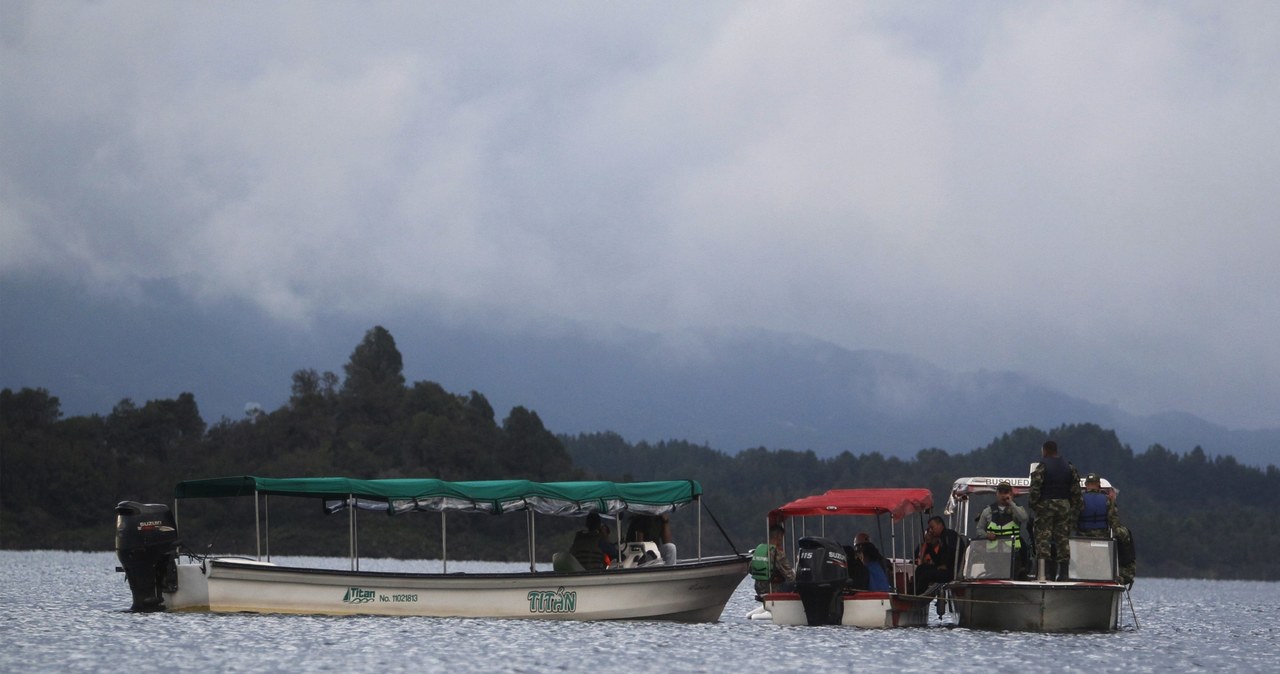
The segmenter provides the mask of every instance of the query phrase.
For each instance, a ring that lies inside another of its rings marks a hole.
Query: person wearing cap
[[[1025,563],[1024,557],[1026,549],[1030,547],[1028,526],[1029,516],[1025,509],[1013,502],[1013,487],[1008,481],[1002,481],[997,486],[997,500],[983,510],[979,517],[977,525],[977,536],[987,539],[989,549],[995,549],[1001,539],[1012,540],[1012,545],[1015,552],[1015,567],[1013,571],[1015,578],[1019,575]]]
[[[1121,524],[1115,500],[1115,491],[1102,492],[1100,475],[1090,472],[1085,478],[1084,504],[1077,521],[1077,532],[1079,536],[1099,539],[1114,538],[1122,554],[1119,572],[1122,583],[1131,584],[1136,574],[1136,563],[1132,558],[1132,538],[1128,529]]]
[[[1069,579],[1069,538],[1083,505],[1079,474],[1075,467],[1059,455],[1056,441],[1049,440],[1042,444],[1042,459],[1032,471],[1030,482],[1029,501],[1035,516],[1036,559],[1044,560],[1045,579],[1065,581]]]

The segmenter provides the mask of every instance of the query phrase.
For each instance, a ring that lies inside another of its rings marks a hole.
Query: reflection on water
[[[380,671],[533,672],[617,669],[626,672],[850,671],[991,671],[1027,665],[1037,670],[1148,672],[1205,668],[1216,671],[1273,671],[1280,660],[1280,583],[1139,579],[1132,596],[1138,627],[1126,603],[1122,632],[1112,634],[1054,635],[979,632],[941,625],[897,630],[859,630],[837,627],[779,627],[743,618],[754,607],[749,582],[743,582],[718,623],[692,625],[638,622],[598,623],[378,617],[335,617],[128,613],[129,593],[112,553],[0,552],[0,672],[100,671]],[[439,561],[362,560],[363,570],[439,571]],[[449,571],[527,570],[527,565],[450,562]],[[346,559],[326,559],[324,565],[345,569]]]

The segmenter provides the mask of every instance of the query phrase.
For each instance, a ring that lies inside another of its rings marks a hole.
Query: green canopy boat
[[[536,515],[571,517],[593,513],[616,516],[665,515],[701,501],[702,489],[696,480],[619,483],[605,481],[547,482],[508,480],[453,482],[435,479],[269,478],[252,475],[184,481],[176,485],[173,511],[164,505],[123,502],[117,508],[117,549],[134,595],[134,610],[191,610],[323,614],[370,614],[595,620],[600,619],[658,619],[703,622],[717,620],[731,595],[746,574],[749,557],[742,554],[702,557],[701,508],[697,518],[697,548],[689,559],[660,553],[657,541],[620,541],[620,562],[600,571],[569,570],[561,565],[540,572],[535,555]],[[442,573],[391,573],[359,570],[357,511],[379,511],[392,516],[415,512],[439,512],[443,550],[447,550],[444,521],[447,513],[526,514],[531,565],[528,573],[449,573],[446,553]],[[271,497],[320,499],[328,513],[348,513],[351,567],[349,571],[279,566],[262,559],[262,512],[269,507]],[[179,563],[178,522],[179,503],[185,499],[253,497],[258,557],[253,560],[188,555]]]

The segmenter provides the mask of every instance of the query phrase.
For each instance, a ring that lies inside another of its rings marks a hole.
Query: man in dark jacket
[[[1068,581],[1070,556],[1069,539],[1083,506],[1083,502],[1079,476],[1075,467],[1058,455],[1058,448],[1055,441],[1049,440],[1042,445],[1042,461],[1037,464],[1031,474],[1029,500],[1035,516],[1036,558],[1044,561],[1045,579]]]
[[[947,528],[943,519],[937,515],[928,520],[927,530],[916,561],[915,578],[915,594],[921,594],[936,583],[946,583],[954,579],[961,538],[954,530]]]

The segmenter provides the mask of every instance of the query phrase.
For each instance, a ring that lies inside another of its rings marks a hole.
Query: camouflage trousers
[[[1069,562],[1069,537],[1075,529],[1075,514],[1068,499],[1052,499],[1042,501],[1035,506],[1035,548],[1036,558],[1060,562]],[[1056,555],[1053,549],[1056,545]]]
[[[1110,531],[1106,529],[1083,530],[1076,533],[1080,537],[1101,539],[1114,538],[1118,547],[1128,546],[1132,544],[1131,535],[1127,527],[1121,526]],[[1119,576],[1122,584],[1131,584],[1136,576],[1136,560],[1130,560],[1119,565]]]

